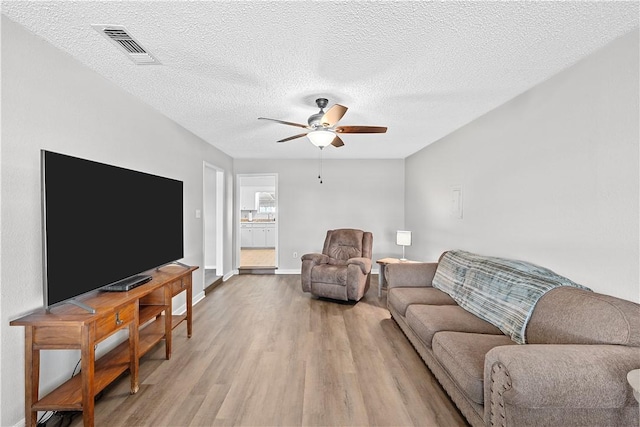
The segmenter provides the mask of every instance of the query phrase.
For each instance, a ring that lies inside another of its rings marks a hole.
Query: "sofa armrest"
[[[531,344],[514,346],[503,346],[494,348],[486,354],[484,369],[485,423],[489,425],[511,425],[510,417],[518,417],[518,408],[522,408],[522,412],[530,413],[531,408],[541,414],[544,408],[559,410],[613,409],[636,405],[631,389],[626,380],[627,372],[640,366],[640,348],[615,345]]]
[[[390,264],[385,266],[385,278],[388,288],[399,287],[431,287],[433,278],[435,274],[438,264],[436,263],[398,263],[396,264]]]
[[[310,253],[308,254],[304,254],[301,258],[302,261],[308,261],[306,260],[312,261],[314,265],[325,264],[329,263],[329,258],[327,255],[319,253]]]
[[[359,266],[363,274],[369,274],[371,271],[372,263],[371,259],[363,257],[355,257],[347,260],[347,265],[355,265]]]

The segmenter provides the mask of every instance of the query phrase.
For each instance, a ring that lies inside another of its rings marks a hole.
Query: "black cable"
[[[46,426],[46,424],[56,413],[56,411],[45,411],[40,418],[40,419],[37,420],[36,425],[39,426]],[[75,375],[77,369],[81,362],[81,359],[79,359],[74,368],[72,372],[71,377],[72,379]]]
[[[46,422],[53,416],[55,412],[53,411],[45,411],[40,418],[39,420],[38,418],[36,425],[39,426],[42,424],[42,425],[46,425]],[[48,413],[49,414],[47,418],[45,420],[45,415],[46,417]]]
[[[75,375],[77,369],[81,362],[81,359],[79,359],[73,370],[72,375],[71,373],[71,377],[72,379]]]

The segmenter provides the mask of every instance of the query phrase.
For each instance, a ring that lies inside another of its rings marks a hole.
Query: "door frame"
[[[225,176],[225,170],[203,160],[203,216],[202,214],[203,222],[202,230],[203,242],[203,260],[202,264],[205,270],[207,266],[206,261],[207,244],[206,227],[207,218],[209,214],[206,210],[206,205],[205,201],[207,197],[211,197],[210,189],[207,188],[207,174],[213,172],[216,174],[215,202],[215,229],[216,247],[215,251],[216,263],[216,276],[224,277],[224,226]],[[208,285],[204,282],[205,275],[203,272],[203,288]]]
[[[236,218],[235,223],[235,258],[234,267],[237,272],[240,266],[241,240],[241,219],[242,215],[241,210],[241,203],[240,198],[242,183],[242,178],[254,178],[262,176],[274,178],[276,214],[275,229],[275,267],[278,268],[279,262],[279,253],[278,249],[279,243],[279,229],[280,217],[279,204],[278,181],[278,173],[268,173],[238,173],[235,177],[235,200],[234,217]]]

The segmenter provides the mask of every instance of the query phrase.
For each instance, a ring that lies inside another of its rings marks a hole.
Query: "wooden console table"
[[[130,392],[137,393],[139,386],[138,371],[139,359],[164,338],[167,359],[171,358],[172,329],[186,319],[188,337],[192,336],[192,272],[199,268],[173,264],[145,273],[152,276],[152,281],[126,292],[94,292],[79,298],[82,303],[94,308],[96,312],[92,314],[74,305],[66,304],[54,307],[48,312],[42,309],[10,322],[11,326],[25,326],[25,425],[36,427],[38,411],[61,410],[83,411],[84,426],[94,426],[94,397],[128,369],[131,377]],[[40,350],[81,349],[81,372],[45,396],[39,397]],[[95,358],[95,345],[120,330],[127,328],[130,335],[127,340],[97,360]],[[186,290],[186,313],[179,316],[172,316],[172,298]]]

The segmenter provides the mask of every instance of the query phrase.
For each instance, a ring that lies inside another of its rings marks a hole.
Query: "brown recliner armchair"
[[[370,276],[372,265],[372,233],[354,229],[328,230],[325,241],[322,254],[316,253],[302,255],[302,269],[301,274],[302,290],[317,296],[347,301],[348,300],[359,301],[368,290],[370,283]]]

